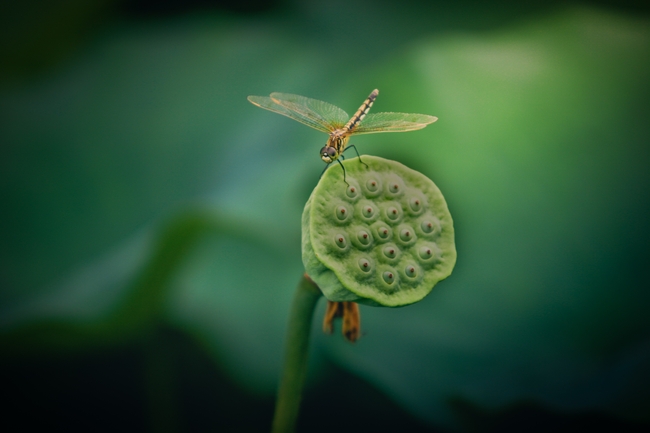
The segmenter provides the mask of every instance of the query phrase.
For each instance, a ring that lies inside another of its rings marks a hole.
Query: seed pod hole
[[[363,230],[361,230],[357,232],[357,238],[359,242],[363,245],[367,245],[370,243],[371,239],[370,235],[367,231]]]
[[[339,248],[344,249],[347,245],[347,241],[344,235],[342,234],[336,234],[334,238],[336,244]]]
[[[346,191],[346,195],[350,198],[356,198],[359,194],[359,193],[356,187],[352,185],[348,187]]]
[[[344,221],[349,217],[349,213],[348,209],[344,206],[338,206],[336,209],[336,216],[339,221]]]
[[[424,220],[426,221],[422,221],[421,226],[422,231],[425,233],[431,233],[434,231],[434,227],[435,227],[432,221],[428,220]]]
[[[390,271],[384,271],[382,275],[383,280],[388,284],[392,284],[395,280],[395,273]]]
[[[433,256],[433,251],[430,247],[424,246],[419,249],[419,255],[423,260],[427,260],[432,258]]]
[[[369,218],[370,218],[374,215],[375,211],[375,210],[372,206],[368,205],[363,207],[363,213],[364,217]]]
[[[409,201],[409,207],[412,212],[417,214],[418,213],[422,211],[423,207],[421,199],[420,199],[416,197],[412,197]]]
[[[366,183],[366,188],[371,192],[375,192],[379,190],[379,185],[377,180],[373,179],[369,179]]]
[[[383,224],[385,223],[381,223],[377,226],[375,226],[376,230],[377,238],[378,236],[379,241],[386,241],[391,239],[392,237],[392,230],[387,226]]]
[[[371,264],[369,260],[365,258],[362,258],[358,260],[358,265],[361,271],[364,271],[362,272],[367,273],[371,271]]]
[[[402,241],[407,242],[411,241],[413,238],[413,233],[412,229],[405,228],[401,230],[399,236]]]
[[[386,209],[386,216],[389,220],[394,221],[396,221],[400,219],[401,213],[399,209],[398,210],[395,206],[391,206]]]
[[[389,186],[389,191],[394,194],[398,193],[400,191],[400,187],[398,183],[391,183]]]
[[[395,258],[397,254],[396,248],[393,246],[385,246],[383,250],[384,255],[388,258],[391,259]]]
[[[412,265],[407,265],[405,268],[405,273],[407,277],[414,278],[416,277],[418,273],[416,267]]]

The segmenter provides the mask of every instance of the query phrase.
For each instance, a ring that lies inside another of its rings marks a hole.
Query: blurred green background
[[[456,225],[458,260],[454,273],[419,304],[399,309],[361,307],[363,338],[355,345],[319,332],[323,304],[316,313],[309,379],[299,425],[300,431],[573,431],[596,426],[615,431],[645,431],[650,423],[650,297],[647,267],[650,257],[650,13],[641,2],[478,2],[325,0],[133,1],[32,0],[1,5],[0,16],[0,165],[0,367],[4,424],[69,431],[267,431],[270,425],[290,298],[301,275],[300,215],[324,165],[316,154],[327,138],[317,131],[250,105],[246,95],[285,91],[328,101],[352,113],[374,87],[381,91],[372,111],[422,112],[441,119],[421,132],[354,137],[360,152],[395,159],[431,177],[445,195]]]

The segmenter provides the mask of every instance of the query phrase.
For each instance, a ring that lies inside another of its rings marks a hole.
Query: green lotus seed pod
[[[435,284],[450,275],[456,261],[453,222],[442,194],[431,180],[397,162],[367,155],[362,157],[368,168],[356,158],[343,162],[346,172],[346,185],[341,168],[334,165],[326,170],[305,206],[302,218],[302,257],[306,272],[318,285],[330,301],[351,301],[378,306],[398,307],[419,301],[431,291]]]

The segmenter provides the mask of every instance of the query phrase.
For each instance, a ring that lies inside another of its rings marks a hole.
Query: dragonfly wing
[[[382,112],[384,113],[367,114],[359,126],[351,133],[355,135],[364,134],[386,132],[403,132],[421,129],[438,120],[437,117],[423,114]]]
[[[330,128],[321,122],[316,121],[312,118],[308,117],[297,111],[292,110],[278,103],[269,97],[261,96],[248,96],[248,100],[253,104],[259,107],[288,117],[322,132],[328,133],[330,132]]]
[[[274,92],[270,96],[272,100],[283,107],[314,123],[318,124],[327,129],[328,132],[343,127],[349,119],[348,113],[338,107],[328,103],[298,95]]]

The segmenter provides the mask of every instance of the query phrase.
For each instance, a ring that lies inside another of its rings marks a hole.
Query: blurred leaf
[[[235,237],[238,243],[253,242],[253,250],[258,250],[268,235],[243,228],[208,210],[188,211],[176,216],[157,230],[154,238],[150,232],[141,236],[118,252],[78,273],[76,277],[53,289],[50,295],[37,298],[16,308],[6,310],[2,316],[3,334],[3,346],[14,354],[27,350],[75,349],[108,344],[117,341],[130,339],[135,334],[150,332],[165,319],[165,312],[173,279],[191,254],[204,239],[216,236],[221,239]],[[210,258],[219,262],[227,261],[228,252]],[[221,285],[210,287],[211,291],[224,289]]]
[[[405,10],[401,4],[372,8],[366,20],[355,20],[362,6],[341,18],[341,8],[320,9],[310,3],[296,17],[249,20],[209,16],[125,24],[108,31],[79,57],[53,72],[0,93],[0,135],[5,153],[0,164],[0,200],[3,204],[0,246],[0,319],[3,351],[86,348],[128,340],[162,321],[197,338],[232,377],[254,391],[270,395],[279,370],[281,343],[290,295],[301,273],[299,219],[304,204],[323,167],[316,155],[326,136],[250,106],[246,95],[285,91],[325,100],[352,112],[375,86],[382,92],[372,110],[432,113],[441,120],[420,132],[354,137],[361,152],[398,160],[432,178],[445,195],[457,229],[458,263],[453,275],[420,304],[399,310],[362,309],[364,337],[353,347],[337,339],[314,336],[318,349],[348,370],[378,385],[408,410],[432,424],[454,425],[451,401],[466,401],[478,408],[494,409],[526,399],[559,410],[602,410],[628,417],[642,417],[648,402],[649,320],[644,307],[649,303],[644,265],[648,258],[649,165],[648,124],[650,28],[647,20],[582,9],[566,10],[539,18],[503,23],[473,15],[474,24],[460,25],[468,14],[458,13],[450,27],[438,26],[452,13],[421,7]],[[342,32],[332,21],[354,29]]]
[[[331,343],[341,362],[403,401],[406,407],[433,423],[453,423],[451,408],[445,402],[456,396],[489,408],[503,407],[523,398],[564,410],[598,409],[647,420],[650,350],[647,280],[639,271],[648,258],[650,189],[647,105],[650,95],[650,27],[647,21],[628,20],[587,10],[574,10],[484,36],[465,35],[417,44],[398,61],[388,62],[384,70],[375,72],[380,90],[392,85],[391,94],[417,96],[424,112],[441,118],[424,132],[398,138],[384,134],[372,138],[372,145],[356,140],[362,152],[374,152],[397,159],[429,175],[446,195],[457,229],[458,264],[453,274],[422,303],[400,311],[382,312],[364,308],[364,326],[371,334],[355,348]],[[389,105],[401,111],[409,103],[398,99]],[[373,108],[387,107],[379,99]]]

